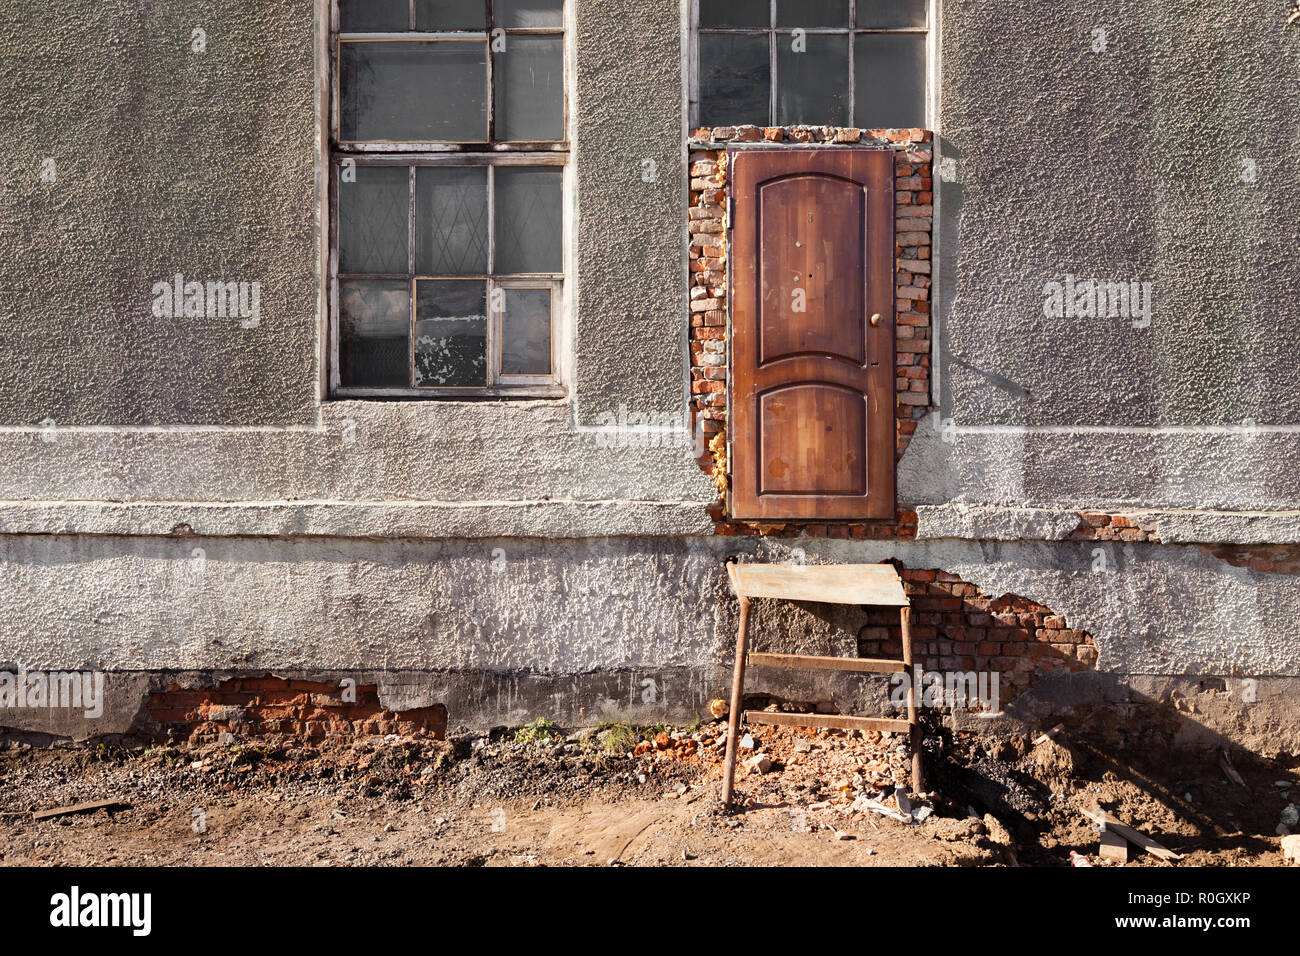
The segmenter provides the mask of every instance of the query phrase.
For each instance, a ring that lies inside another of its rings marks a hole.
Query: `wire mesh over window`
[[[694,0],[698,5],[694,118],[693,126],[757,125],[831,125],[870,128],[923,127],[927,125],[927,36],[930,0]]]
[[[563,0],[333,0],[331,43],[331,388],[336,395],[412,397],[562,394],[555,351],[564,297],[564,183],[568,149]]]

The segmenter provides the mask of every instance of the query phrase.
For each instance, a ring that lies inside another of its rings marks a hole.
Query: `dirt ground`
[[[753,727],[741,756],[766,755],[771,767],[739,774],[737,812],[719,812],[722,721],[690,729],[617,727],[554,736],[548,727],[457,736],[447,742],[391,737],[311,745],[274,741],[128,751],[103,745],[48,749],[11,747],[0,754],[0,863],[8,865],[452,865],[475,866],[637,865],[1066,866],[1073,849],[1100,866],[1125,865],[1098,858],[1098,833],[1083,812],[1099,806],[1185,856],[1178,866],[1283,866],[1278,827],[1300,786],[1297,769],[1235,757],[1236,784],[1213,753],[1179,762],[1165,753],[1143,764],[1060,734],[1046,741],[987,742],[930,734],[926,759],[932,793],[903,798],[917,822],[900,822],[893,781],[902,779],[908,761],[901,738],[852,732]],[[35,821],[32,811],[102,799],[120,800],[120,807]],[[1127,866],[1169,866],[1133,847]]]

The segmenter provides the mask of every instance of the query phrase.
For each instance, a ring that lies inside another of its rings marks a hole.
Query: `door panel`
[[[894,517],[894,263],[893,152],[886,149],[742,149],[731,153],[732,208],[730,253],[732,364],[730,383],[732,517],[758,519],[882,519]]]
[[[759,362],[805,353],[837,354],[856,364],[862,364],[866,347],[863,334],[848,334],[839,316],[862,313],[862,284],[856,280],[858,263],[863,261],[861,224],[865,215],[862,189],[848,181],[815,175],[779,178],[759,186],[759,284],[762,289]]]
[[[860,395],[850,389],[819,383],[779,386],[758,396],[759,448],[759,494],[810,495],[863,495],[867,490],[864,403]]]

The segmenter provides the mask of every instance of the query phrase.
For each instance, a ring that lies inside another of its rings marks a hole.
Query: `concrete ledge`
[[[919,539],[943,539],[1010,541],[1067,541],[1080,524],[1081,511],[1120,514],[1137,520],[1143,528],[1154,526],[1154,540],[1168,544],[1288,544],[1300,542],[1300,511],[1220,511],[1137,509],[1123,507],[1078,505],[1076,509],[1021,508],[952,502],[944,504],[916,506]]]
[[[421,501],[399,502],[317,501],[236,502],[231,503],[78,501],[74,502],[0,502],[0,535],[64,535],[68,534],[142,536],[400,538],[556,537],[559,528],[563,537],[598,537],[626,535],[691,535],[711,533],[712,525],[705,510],[710,502],[551,500],[525,501]]]

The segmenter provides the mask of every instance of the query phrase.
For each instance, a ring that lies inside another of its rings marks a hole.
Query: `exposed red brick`
[[[255,739],[273,735],[301,738],[392,733],[445,738],[448,714],[442,705],[394,713],[381,707],[376,686],[355,686],[355,700],[344,700],[342,687],[334,684],[258,675],[225,680],[211,688],[185,689],[173,684],[148,696],[144,713],[132,731],[152,740],[185,738],[192,743],[213,741],[226,732],[239,739]]]

